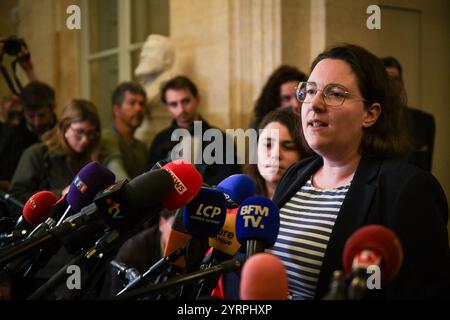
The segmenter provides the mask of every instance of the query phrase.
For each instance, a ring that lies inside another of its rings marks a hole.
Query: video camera
[[[13,82],[6,69],[3,65],[0,65],[0,70],[6,82],[12,93],[19,95],[22,90],[22,86],[17,76],[16,69],[16,63],[18,62],[22,64],[28,61],[31,57],[24,39],[13,36],[9,36],[4,42],[3,49],[4,53],[11,56],[16,57],[11,63],[11,67],[13,71],[13,75],[15,83]],[[0,58],[1,61],[1,55]]]
[[[14,56],[18,55],[23,47],[27,48],[27,46],[23,38],[18,38],[15,36],[11,36],[5,40],[4,45],[4,52],[9,55]]]

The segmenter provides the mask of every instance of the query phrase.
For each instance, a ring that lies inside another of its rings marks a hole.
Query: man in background
[[[131,179],[145,172],[147,165],[147,147],[141,141],[137,140],[134,136],[136,130],[142,123],[144,115],[144,110],[146,102],[146,93],[140,85],[132,82],[124,82],[115,89],[112,95],[112,105],[113,121],[112,126],[102,132],[101,145],[101,162],[116,175],[116,179],[120,180],[124,178]]]

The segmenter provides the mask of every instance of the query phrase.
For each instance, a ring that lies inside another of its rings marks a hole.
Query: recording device
[[[25,238],[30,235],[30,230],[42,223],[48,218],[48,214],[52,206],[57,202],[58,198],[52,192],[46,191],[39,191],[29,198],[24,207],[22,214],[17,221],[11,232],[0,235],[1,247]]]
[[[190,272],[198,269],[206,251],[207,241],[208,237],[216,235],[221,229],[225,220],[227,203],[222,192],[208,187],[202,186],[196,197],[186,205],[183,211],[179,210],[176,215],[172,226],[165,252],[165,256],[146,271],[143,276],[129,284],[116,295],[122,295],[146,281],[157,275],[162,273],[168,276],[170,274],[172,263],[182,257],[184,258],[178,265],[180,271]]]
[[[236,232],[236,213],[238,209],[227,209],[227,212],[225,222],[222,228],[216,236],[208,238],[211,249],[202,262],[201,269],[208,268],[230,259],[237,254],[241,246],[241,245],[237,239]],[[197,284],[196,293],[197,299],[211,295],[212,291],[218,284],[221,274],[218,274],[214,277],[209,277],[202,280]]]
[[[276,256],[266,253],[259,253],[247,259],[241,271],[240,294],[240,298],[243,300],[287,300],[288,294],[288,282],[286,270],[281,260]]]
[[[15,56],[17,58],[12,61],[11,65],[13,72],[14,80],[14,84],[6,69],[2,64],[0,70],[11,92],[19,96],[23,88],[21,83],[17,76],[16,69],[16,65],[18,61],[25,61],[29,60],[31,56],[29,52],[22,55],[18,54],[22,51],[22,48],[28,48],[25,42],[22,38],[18,38],[15,36],[11,36],[4,41],[4,49],[3,49],[5,53],[11,56]]]
[[[241,203],[236,216],[236,234],[239,242],[246,245],[246,259],[257,253],[263,252],[265,248],[273,245],[277,239],[280,223],[279,211],[274,202],[267,198],[262,196],[252,196]]]
[[[394,232],[384,226],[378,225],[367,225],[354,232],[347,241],[344,248],[343,259],[344,270],[351,277],[348,292],[348,298],[352,300],[359,300],[364,298],[367,290],[367,281],[368,275],[367,271],[369,267],[374,266],[379,267],[381,271],[381,285],[383,286],[388,283],[396,276],[402,265],[403,259],[403,250],[400,241]]]
[[[235,174],[226,178],[219,183],[215,188],[223,193],[228,203],[228,208],[236,208],[245,200],[249,197],[254,195],[256,191],[256,186],[252,179],[248,175],[242,174]]]
[[[196,194],[199,190],[192,190],[200,183],[193,181],[198,175],[198,171],[191,164],[181,163],[177,165],[172,164],[169,168],[147,172],[131,180],[128,184],[124,180],[98,194],[94,201],[97,208],[93,215],[105,222],[109,227],[104,235],[97,241],[95,245],[71,262],[85,267],[87,276],[83,281],[83,290],[76,296],[85,298],[101,276],[105,264],[111,260],[119,246],[136,232],[140,224],[163,209],[161,203],[169,197],[176,201],[172,193],[176,180],[181,181],[186,188],[189,194]],[[36,291],[29,299],[41,299],[49,295],[55,287],[64,280],[65,275],[61,272]],[[183,176],[187,180],[181,180],[178,176]],[[71,217],[71,224],[74,224],[73,217]],[[65,221],[61,226],[67,223]]]
[[[23,47],[27,48],[27,46],[23,38],[19,38],[15,36],[11,36],[5,40],[4,43],[4,52],[10,56],[14,56],[18,55],[22,48]]]

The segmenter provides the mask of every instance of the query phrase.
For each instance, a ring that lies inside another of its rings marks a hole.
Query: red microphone
[[[288,292],[288,283],[286,270],[281,260],[276,256],[266,253],[259,253],[248,258],[244,265],[241,273],[240,292],[240,296],[241,300],[287,300]]]
[[[162,169],[169,172],[174,182],[174,190],[161,201],[165,208],[170,211],[182,207],[191,201],[196,196],[200,189],[203,182],[203,178],[199,172],[195,168],[192,164],[185,160],[175,160],[163,166]]]
[[[58,200],[56,195],[49,191],[39,191],[29,198],[24,207],[23,212],[23,216],[26,221],[31,224],[35,226],[45,221],[48,217],[50,213],[52,207]]]
[[[389,283],[396,275],[401,267],[403,260],[403,250],[400,241],[394,232],[384,226],[378,225],[368,225],[354,232],[345,244],[343,255],[343,263],[346,274],[352,274],[352,280],[349,287],[349,299],[363,299],[367,289],[368,267],[375,266],[380,269],[381,285]]]
[[[49,216],[51,208],[57,201],[57,197],[52,192],[46,191],[40,191],[30,197],[24,206],[22,214],[17,221],[12,231],[8,233],[4,233],[0,234],[0,238],[1,246],[3,246],[23,239],[29,235],[31,229],[45,221]]]

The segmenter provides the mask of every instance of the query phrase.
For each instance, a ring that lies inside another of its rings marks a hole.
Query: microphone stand
[[[198,271],[183,275],[177,277],[157,285],[152,285],[134,290],[120,296],[116,297],[116,300],[125,300],[139,298],[170,288],[177,286],[193,283],[203,278],[220,273],[236,270],[241,267],[241,263],[237,260],[232,259],[225,261],[218,265],[208,268],[204,270]]]
[[[171,253],[167,256],[162,258],[153,265],[144,273],[132,281],[124,288],[118,293],[115,295],[118,296],[124,294],[134,288],[138,287],[142,282],[147,280],[156,274],[160,273],[169,265],[173,263],[184,254],[184,248],[179,248]]]

